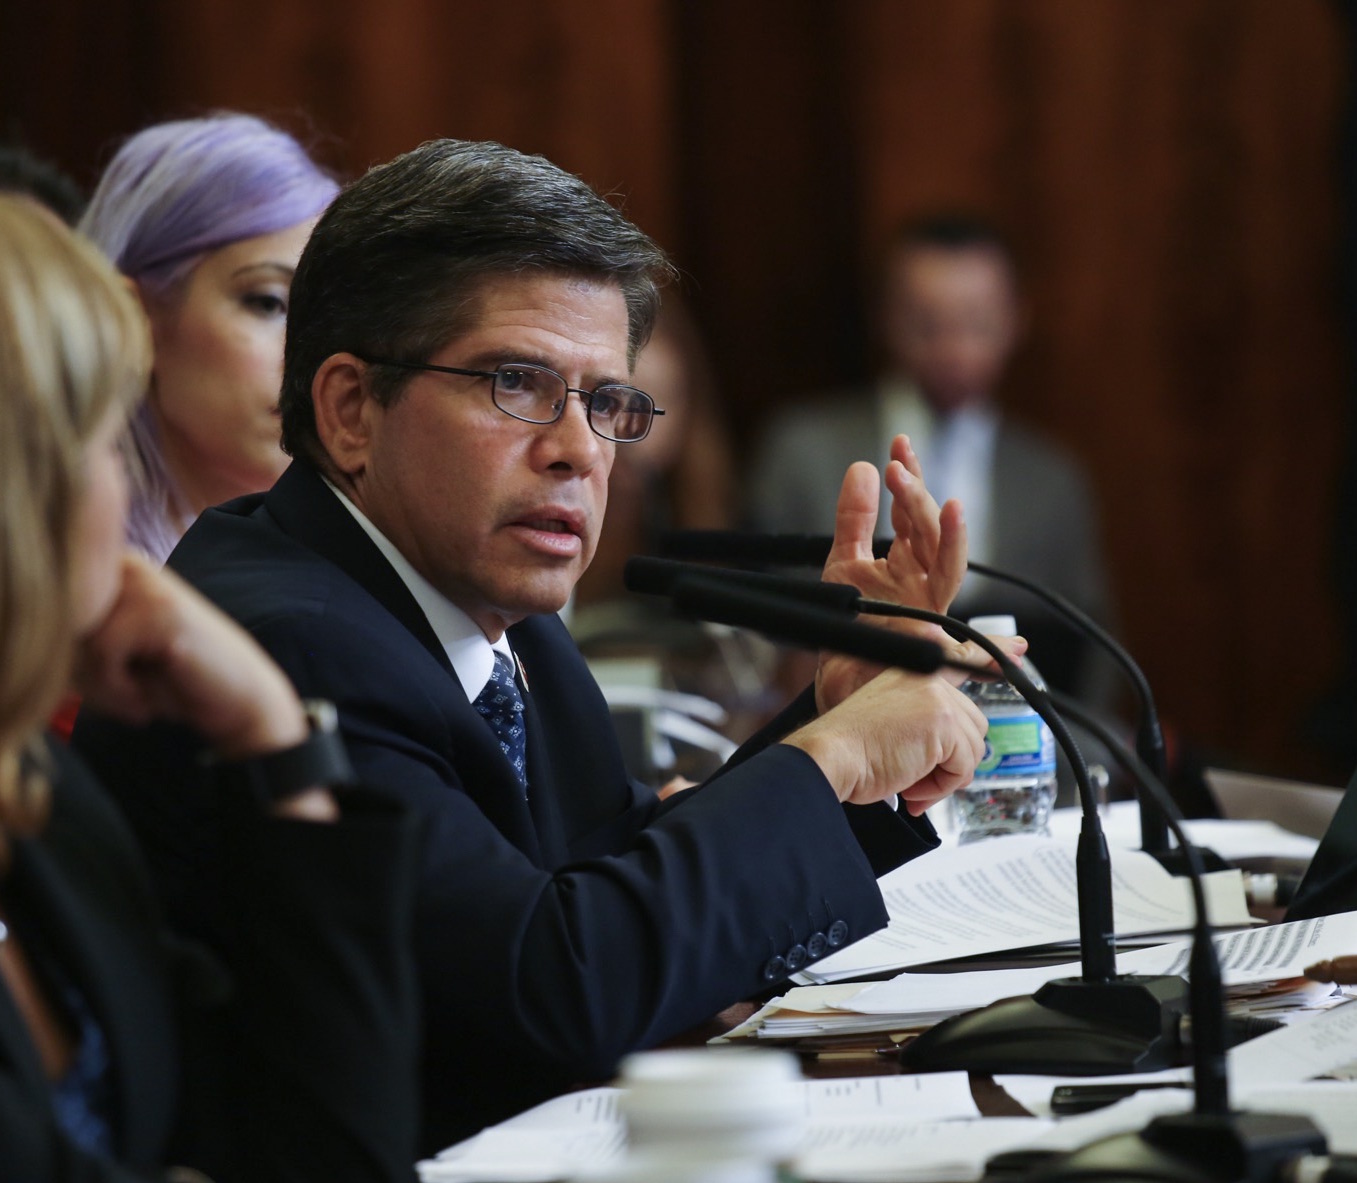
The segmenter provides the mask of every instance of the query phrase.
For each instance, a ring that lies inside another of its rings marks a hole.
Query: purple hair
[[[128,138],[109,163],[81,220],[80,229],[149,295],[164,296],[186,278],[204,254],[239,241],[281,231],[319,215],[337,194],[338,186],[290,135],[253,116],[224,113],[201,118],[156,124]],[[162,562],[178,539],[182,502],[164,462],[149,404],[143,403],[131,423],[138,468],[128,527],[130,542]]]
[[[326,208],[338,190],[336,182],[322,171],[290,135],[251,115],[219,114],[215,116],[156,124],[128,138],[104,171],[79,228],[107,254],[122,273],[153,289],[164,289],[186,274],[201,255],[237,241],[280,231],[314,217]]]

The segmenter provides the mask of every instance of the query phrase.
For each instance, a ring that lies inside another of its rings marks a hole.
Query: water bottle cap
[[[990,636],[1011,637],[1018,635],[1016,621],[1014,615],[989,615],[970,618],[968,624],[973,628],[982,633]]]

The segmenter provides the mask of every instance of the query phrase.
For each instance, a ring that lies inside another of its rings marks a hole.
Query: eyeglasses
[[[372,357],[366,363],[422,371],[430,371],[491,380],[491,398],[497,408],[515,419],[536,424],[554,424],[562,415],[570,393],[578,394],[586,406],[589,426],[601,438],[620,443],[640,441],[649,433],[654,417],[665,413],[646,392],[624,384],[603,384],[591,391],[570,387],[563,376],[548,368],[528,363],[506,363],[488,371]]]

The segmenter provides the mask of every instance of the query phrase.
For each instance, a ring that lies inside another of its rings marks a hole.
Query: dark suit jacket
[[[762,736],[704,786],[658,805],[652,793],[628,781],[604,700],[556,616],[528,618],[509,631],[525,671],[529,786],[526,800],[493,736],[469,703],[426,619],[389,564],[311,468],[297,461],[268,494],[238,500],[202,516],[177,549],[170,564],[251,630],[306,694],[335,700],[351,756],[363,780],[395,792],[429,821],[430,837],[421,873],[416,943],[426,1004],[424,1149],[432,1150],[578,1081],[607,1077],[623,1053],[656,1043],[779,981],[803,957],[881,927],[887,918],[874,876],[937,843],[931,827],[880,807],[842,808],[810,757]],[[186,797],[152,802],[129,793],[123,799],[146,842],[178,920],[211,937],[215,910],[208,879],[195,868],[214,863],[211,819],[185,808]],[[170,748],[130,750],[131,738],[84,721],[76,738],[114,783],[133,768],[139,778]],[[192,749],[181,744],[176,761],[192,761]]]
[[[83,996],[105,1035],[113,1068],[115,1162],[92,1158],[67,1139],[53,1112],[48,1084],[20,1013],[0,980],[0,1180],[35,1183],[158,1178],[168,1162],[193,1165],[223,1183],[298,1180],[388,1181],[413,1178],[417,995],[402,929],[410,912],[412,828],[381,799],[366,816],[329,826],[266,819],[251,801],[234,801],[223,812],[226,859],[220,868],[236,922],[225,944],[233,969],[167,937],[134,839],[116,810],[73,756],[55,745],[54,809],[40,837],[13,842],[13,866],[1,885],[13,924],[35,964],[54,963]]]

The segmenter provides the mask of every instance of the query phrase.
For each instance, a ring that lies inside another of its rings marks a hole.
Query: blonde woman
[[[217,1180],[386,1180],[412,1177],[414,1014],[405,949],[411,834],[401,816],[360,790],[338,795],[323,784],[342,779],[342,749],[314,730],[289,683],[247,636],[175,579],[123,549],[127,495],[117,442],[146,379],[150,346],[142,312],[110,265],[35,204],[0,195],[0,596],[0,1180],[164,1180],[169,1164],[189,1165]],[[88,772],[41,729],[73,672],[87,700],[133,723],[168,717],[194,726],[220,770],[215,791],[232,855],[223,890],[237,922],[218,962],[166,938],[131,835]]]

